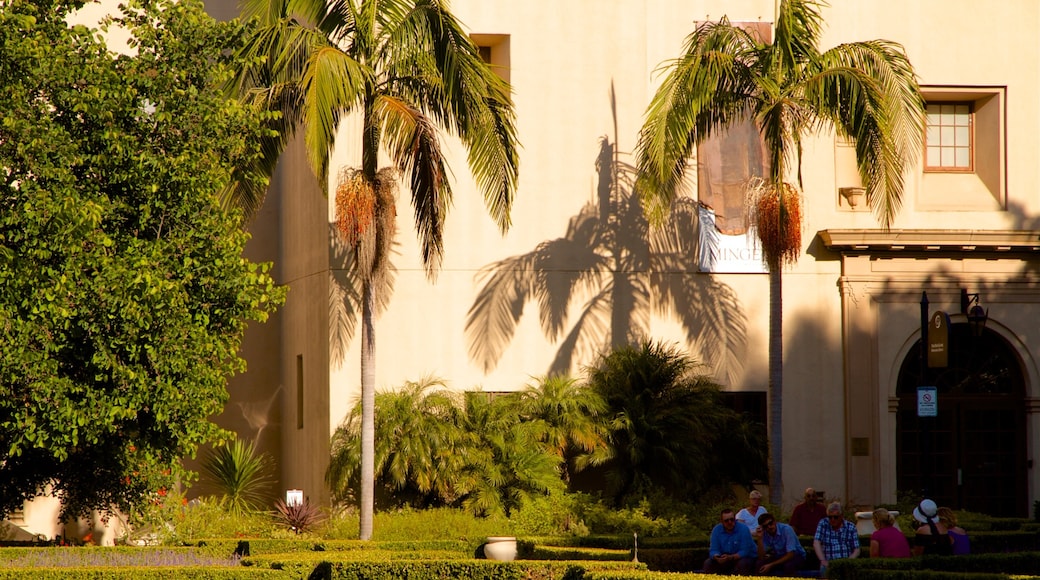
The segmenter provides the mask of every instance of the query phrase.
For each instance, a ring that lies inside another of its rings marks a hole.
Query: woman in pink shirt
[[[884,508],[879,508],[873,511],[873,521],[876,531],[871,535],[870,548],[870,558],[907,558],[911,556],[910,546],[906,537],[895,525],[895,518]]]

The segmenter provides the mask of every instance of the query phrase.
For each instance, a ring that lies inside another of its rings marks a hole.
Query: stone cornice
[[[984,252],[1040,254],[1040,230],[966,230],[912,229],[899,230],[863,229],[829,229],[819,231],[818,235],[829,250],[840,252],[899,252],[903,251],[924,252]]]

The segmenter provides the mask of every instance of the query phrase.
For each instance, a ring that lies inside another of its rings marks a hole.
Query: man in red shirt
[[[796,505],[793,510],[790,519],[790,524],[794,530],[799,535],[806,535],[810,536],[814,535],[820,520],[826,517],[826,509],[824,505],[817,501],[817,495],[814,489],[810,487],[805,490],[804,501]]]

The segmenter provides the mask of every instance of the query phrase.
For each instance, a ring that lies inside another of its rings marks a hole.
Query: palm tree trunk
[[[374,464],[375,414],[374,405],[375,369],[375,334],[374,323],[375,299],[371,272],[363,272],[361,371],[362,410],[361,445],[361,481],[359,539],[370,540],[373,532],[374,500],[374,483],[375,479]],[[365,104],[365,122],[362,149],[362,169],[369,184],[374,183],[378,165],[379,129],[374,120],[370,103]]]
[[[769,434],[769,465],[770,501],[778,505],[782,504],[783,496],[782,463],[782,421],[783,383],[782,282],[781,265],[777,263],[769,266],[769,351],[768,355],[769,377],[769,410],[768,414]]]
[[[359,536],[361,540],[370,540],[373,532],[374,498],[374,442],[375,436],[374,403],[375,361],[375,338],[373,314],[374,306],[374,295],[370,283],[365,283],[363,288],[362,309],[361,379],[362,395],[361,460],[360,525]]]

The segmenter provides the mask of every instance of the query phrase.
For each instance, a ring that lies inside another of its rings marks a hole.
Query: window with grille
[[[959,102],[943,102],[941,103],[929,103],[926,110],[927,116],[925,171],[974,171],[973,132],[973,109],[971,103]]]

